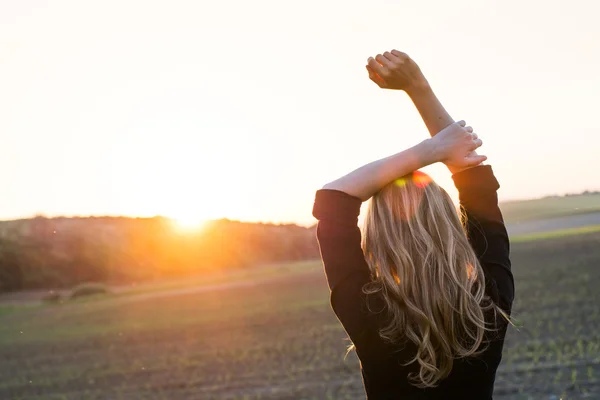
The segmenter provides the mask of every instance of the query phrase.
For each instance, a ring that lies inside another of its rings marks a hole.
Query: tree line
[[[113,284],[128,284],[174,277],[185,277],[210,271],[249,268],[258,264],[313,259],[319,256],[314,227],[307,228],[292,224],[282,225],[238,222],[225,219],[208,222],[195,233],[181,231],[175,227],[170,219],[161,217],[149,218],[103,217],[77,218],[53,218],[37,217],[32,219],[0,222],[0,292],[29,289],[66,288],[85,282],[99,282]]]

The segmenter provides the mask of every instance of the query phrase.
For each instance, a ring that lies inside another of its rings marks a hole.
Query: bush
[[[52,291],[51,290],[48,294],[43,297],[42,296],[42,301],[48,303],[58,303],[62,302],[62,297],[60,293]]]
[[[101,295],[109,293],[108,289],[105,285],[98,283],[85,283],[79,285],[72,289],[70,296],[71,299],[75,299],[81,297],[96,295]]]

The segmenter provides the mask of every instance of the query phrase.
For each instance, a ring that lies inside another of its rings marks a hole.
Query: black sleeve
[[[509,255],[510,249],[510,243],[501,212],[498,206],[497,191],[500,186],[493,173],[491,166],[486,165],[472,168],[462,171],[452,176],[454,182],[459,194],[460,205],[463,216],[463,223],[466,223],[467,236],[482,266],[487,280],[491,280],[497,288],[500,300],[499,307],[510,313],[514,296],[514,283]]]
[[[317,227],[317,237],[327,279],[331,294],[330,300],[332,308],[349,336],[355,344],[359,341],[367,325],[366,321],[370,318],[365,296],[362,290],[363,286],[370,281],[370,273],[361,246],[361,233],[357,225],[362,201],[341,191],[324,189],[317,191],[313,210],[313,214],[319,221]]]
[[[362,202],[361,200],[342,191],[323,189],[317,191],[313,211],[313,216],[318,219],[317,232],[317,238],[329,286],[332,291],[346,278],[352,273],[361,272],[368,272],[368,267],[361,248],[361,234],[357,224]]]

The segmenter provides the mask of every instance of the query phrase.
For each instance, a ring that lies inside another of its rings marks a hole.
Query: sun
[[[202,230],[206,223],[206,219],[196,216],[186,215],[188,216],[172,217],[171,218],[176,228],[182,231],[191,232],[196,232]]]

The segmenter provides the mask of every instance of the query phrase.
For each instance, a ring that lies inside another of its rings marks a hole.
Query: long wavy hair
[[[383,339],[393,343],[399,343],[408,340],[416,345],[416,355],[406,365],[417,362],[419,366],[419,374],[410,374],[409,379],[417,387],[433,387],[450,374],[455,359],[478,355],[485,349],[484,332],[495,329],[487,324],[484,315],[489,310],[496,316],[498,312],[508,321],[508,316],[493,303],[485,293],[484,273],[474,251],[470,245],[457,211],[449,195],[426,174],[416,171],[389,184],[372,197],[364,220],[362,247],[374,280],[363,289],[366,294],[380,294],[384,301],[389,318],[379,333]]]

